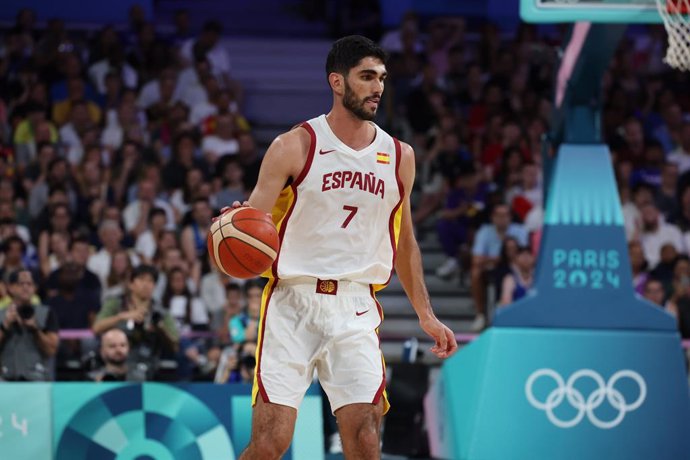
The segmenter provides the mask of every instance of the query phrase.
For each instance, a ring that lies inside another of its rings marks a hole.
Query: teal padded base
[[[487,331],[443,364],[440,376],[427,397],[426,404],[432,451],[435,457],[462,460],[553,459],[635,459],[676,460],[690,457],[690,399],[683,355],[678,334],[669,332],[613,331],[573,329],[495,328]]]

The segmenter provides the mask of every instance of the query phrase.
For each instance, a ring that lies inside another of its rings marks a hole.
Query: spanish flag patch
[[[387,153],[377,152],[377,163],[384,164],[389,164],[390,162],[390,155]]]

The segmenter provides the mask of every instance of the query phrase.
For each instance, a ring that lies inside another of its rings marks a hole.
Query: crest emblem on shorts
[[[333,280],[317,280],[316,293],[334,295],[337,293],[337,281]]]

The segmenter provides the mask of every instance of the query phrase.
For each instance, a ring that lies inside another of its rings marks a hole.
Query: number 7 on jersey
[[[341,228],[346,228],[351,221],[354,217],[358,210],[358,207],[346,205],[344,205],[343,208],[344,210],[349,212],[348,216],[345,219],[341,226]]]

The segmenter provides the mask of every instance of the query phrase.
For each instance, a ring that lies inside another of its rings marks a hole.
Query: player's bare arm
[[[436,318],[432,308],[423,276],[422,264],[420,251],[414,235],[410,204],[410,193],[413,186],[415,174],[415,159],[413,150],[408,144],[402,143],[400,174],[405,192],[403,203],[402,219],[395,268],[402,285],[419,319],[421,328],[436,341],[431,351],[442,359],[448,357],[457,350],[457,344],[453,332]]]
[[[270,213],[281,191],[290,179],[294,180],[298,177],[304,166],[310,145],[310,136],[304,128],[296,128],[282,134],[273,141],[266,152],[262,161],[257,183],[248,201],[244,203],[234,202],[232,208],[248,205],[264,211]],[[225,207],[220,212],[224,212],[231,207]]]

